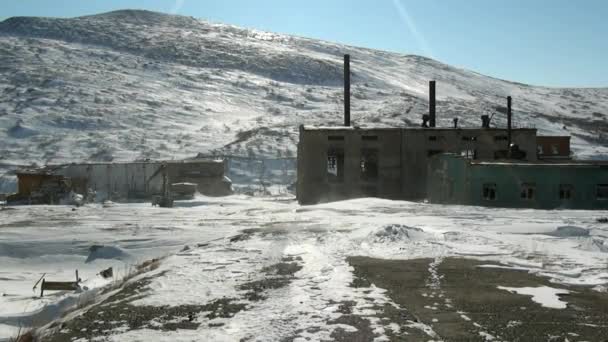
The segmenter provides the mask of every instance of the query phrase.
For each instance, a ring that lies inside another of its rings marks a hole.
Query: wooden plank
[[[74,282],[47,281],[42,277],[41,290],[41,296],[42,298],[45,290],[65,290],[70,291],[77,290],[79,287],[78,283],[82,280],[79,277],[78,270],[75,270],[76,281]]]
[[[60,290],[69,291],[73,291],[78,289],[78,282],[61,282],[47,281],[43,278],[41,285],[41,297],[43,297],[45,289],[46,290],[58,291]]]
[[[46,290],[75,290],[78,288],[78,284],[75,282],[60,282],[46,281],[44,282],[43,283],[43,288]]]

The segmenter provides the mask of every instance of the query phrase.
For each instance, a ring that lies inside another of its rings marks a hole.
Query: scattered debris
[[[113,202],[109,200],[104,200],[106,201],[103,201],[102,207],[104,208],[108,208],[114,206],[114,202]]]
[[[34,292],[35,291],[37,286],[44,277],[46,274],[47,273],[43,273],[41,277],[39,279],[35,284],[33,287]]]
[[[76,281],[74,282],[47,281],[42,277],[41,292],[40,297],[43,297],[45,290],[49,290],[58,291],[62,290],[67,291],[71,291],[69,290],[75,291],[80,288],[79,284],[81,280],[78,275],[78,269],[75,272],[76,277]]]
[[[113,277],[113,268],[111,267],[108,268],[103,270],[98,274],[102,277],[106,279],[109,278]]]
[[[193,199],[197,191],[197,184],[193,183],[183,182],[181,183],[175,183],[171,184],[171,193],[173,198],[182,199]]]
[[[142,271],[146,269],[152,270],[156,268],[160,265],[160,258],[154,258],[145,261],[139,265],[136,266],[138,271]]]

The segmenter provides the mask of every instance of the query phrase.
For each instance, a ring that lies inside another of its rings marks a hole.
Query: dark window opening
[[[527,183],[523,183],[521,187],[520,197],[523,199],[530,200],[534,199],[535,195],[535,185],[533,184]]]
[[[505,159],[509,158],[509,151],[507,150],[497,150],[499,151],[495,151],[494,155],[494,159]]]
[[[328,140],[331,141],[342,141],[344,140],[344,136],[328,136]]]
[[[464,141],[476,141],[477,139],[477,137],[473,136],[472,137],[466,136],[462,136],[462,138],[460,138]]]
[[[428,139],[430,141],[435,141],[437,140],[437,136],[429,136]]]
[[[368,181],[373,181],[378,179],[378,151],[375,149],[361,149],[361,156],[360,169],[361,179]]]
[[[487,184],[483,184],[483,188],[482,193],[484,201],[485,200],[496,200],[497,191],[496,190],[496,184],[494,183],[485,183]]]
[[[327,152],[327,178],[329,182],[342,182],[344,179],[344,152],[341,150],[332,149]]]
[[[437,154],[443,153],[443,151],[441,150],[428,150],[427,153],[428,157],[430,157]]]
[[[598,184],[596,188],[596,198],[599,200],[608,200],[608,184]]]
[[[566,199],[571,199],[573,194],[573,186],[569,184],[560,184],[559,189],[559,198],[563,200]]]
[[[367,141],[376,141],[378,140],[378,136],[362,136],[362,140]]]
[[[501,136],[494,136],[494,140],[497,141],[507,141],[508,139],[508,137],[503,135],[499,135]]]

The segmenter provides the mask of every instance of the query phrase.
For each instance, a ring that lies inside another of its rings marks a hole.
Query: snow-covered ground
[[[367,198],[312,206],[300,206],[290,197],[251,197],[236,195],[223,198],[200,198],[181,202],[173,209],[152,208],[147,204],[86,205],[74,211],[64,206],[32,206],[0,211],[0,336],[5,337],[17,330],[16,322],[45,321],[40,316],[44,305],[54,304],[53,310],[45,309],[48,315],[57,314],[63,303],[74,304],[80,294],[50,292],[41,300],[31,287],[45,271],[49,280],[72,280],[76,268],[90,289],[104,284],[96,274],[107,266],[124,273],[136,263],[154,257],[169,255],[153,273],[157,275],[147,286],[147,295],[130,303],[136,306],[201,305],[223,298],[239,298],[250,306],[229,318],[197,316],[197,321],[219,325],[213,329],[204,324],[198,330],[154,331],[145,328],[128,331],[111,330],[113,340],[149,340],[152,336],[166,340],[237,340],[251,335],[263,340],[278,340],[298,332],[315,340],[326,338],[337,328],[348,326],[326,323],[340,317],[339,302],[354,301],[354,313],[373,317],[374,308],[368,303],[395,305],[380,287],[354,288],[352,268],[345,259],[349,256],[368,256],[391,259],[436,258],[459,256],[497,262],[506,268],[522,269],[551,278],[557,284],[578,284],[595,285],[600,292],[608,282],[608,226],[596,222],[600,212],[562,210],[558,211],[526,210],[434,205],[430,204]],[[264,278],[262,270],[288,259],[299,264],[295,277],[284,287],[266,289],[266,300],[248,302],[244,285]],[[395,327],[388,322],[370,319],[374,331],[380,335]],[[432,336],[431,327],[413,322],[411,329],[422,329]],[[509,289],[534,294],[542,300],[543,290]],[[556,306],[550,291],[543,296]],[[104,245],[104,249],[90,250],[92,245]]]
[[[2,174],[21,165],[83,161],[181,158],[214,153],[252,157],[287,157],[295,155],[299,124],[339,125],[342,121],[342,54],[350,53],[352,61],[352,122],[361,126],[418,126],[427,110],[428,80],[437,80],[438,126],[451,126],[453,117],[459,117],[461,126],[480,126],[479,115],[496,113],[492,125],[505,126],[506,95],[514,97],[514,118],[516,126],[538,128],[541,134],[572,135],[572,148],[579,158],[602,157],[608,150],[608,89],[563,89],[532,86],[495,79],[419,56],[391,53],[305,38],[246,29],[189,18],[144,11],[128,10],[72,19],[11,17],[0,23],[0,193],[15,190],[14,178]]]

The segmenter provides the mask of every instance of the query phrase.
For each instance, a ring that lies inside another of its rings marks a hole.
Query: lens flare
[[[410,32],[414,38],[417,42],[420,48],[427,57],[434,58],[434,55],[430,47],[423,34],[419,31],[415,22],[410,15],[407,9],[401,0],[392,0],[393,4],[395,7],[401,19],[408,28]]]

